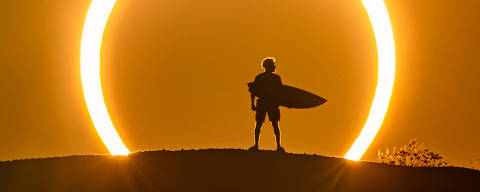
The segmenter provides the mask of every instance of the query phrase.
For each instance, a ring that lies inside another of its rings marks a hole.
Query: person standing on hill
[[[275,101],[276,96],[278,95],[282,86],[282,82],[280,76],[275,73],[276,68],[275,63],[275,59],[271,57],[268,57],[263,60],[262,65],[264,72],[256,76],[254,82],[248,84],[251,95],[251,109],[256,112],[255,118],[256,122],[255,131],[255,144],[248,150],[258,150],[258,145],[261,127],[265,120],[267,113],[269,119],[271,122],[274,129],[274,133],[276,138],[277,147],[277,151],[285,152],[284,147],[281,147],[280,140],[280,131],[279,127],[280,115],[279,105]],[[258,97],[257,101],[255,107],[255,97]]]

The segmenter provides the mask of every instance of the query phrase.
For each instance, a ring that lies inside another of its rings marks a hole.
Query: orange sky
[[[369,20],[359,0],[306,0],[301,2],[286,0],[239,0],[225,1],[161,0],[119,0],[113,11],[105,32],[102,54],[102,73],[105,98],[114,123],[127,146],[134,151],[143,150],[193,148],[248,148],[253,142],[253,118],[246,84],[261,72],[260,62],[263,57],[272,56],[277,58],[277,70],[284,83],[308,90],[328,99],[328,104],[309,110],[282,110],[282,143],[290,153],[314,153],[331,156],[343,156],[358,135],[368,114],[376,82],[376,46]],[[397,77],[391,104],[383,126],[363,159],[375,161],[377,149],[405,144],[411,136],[439,151],[454,163],[465,163],[480,157],[479,123],[480,93],[478,87],[480,68],[478,57],[480,41],[480,17],[476,11],[480,9],[480,1],[421,1],[409,0],[399,1],[387,0],[397,46]],[[1,107],[0,148],[0,160],[78,154],[107,153],[89,118],[81,90],[79,67],[79,52],[83,23],[90,1],[42,1],[6,1],[1,15],[5,23],[0,32],[3,39],[1,54],[3,61],[1,79],[2,99],[6,107]],[[274,138],[272,129],[269,124],[263,128],[259,147],[274,149]]]

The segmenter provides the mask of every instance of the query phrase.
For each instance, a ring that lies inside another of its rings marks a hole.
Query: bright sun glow
[[[108,113],[105,103],[101,86],[100,67],[100,52],[103,34],[105,26],[111,11],[115,3],[115,0],[93,0],[88,12],[85,23],[81,45],[81,75],[84,94],[88,109],[89,112],[96,129],[99,135],[112,155],[127,155],[130,153],[124,144],[116,131]]]
[[[381,126],[389,105],[390,100],[392,93],[395,77],[395,47],[392,29],[387,10],[383,0],[362,0],[363,3],[369,15],[376,38],[378,53],[378,77],[376,91],[372,106],[367,120],[362,131],[359,136],[345,156],[346,159],[357,161],[361,158],[375,137]]]
[[[122,142],[112,123],[105,104],[101,87],[100,66],[100,51],[104,29],[109,16],[115,3],[115,0],[93,0],[86,18],[82,39],[81,56],[81,69],[82,83],[85,97],[90,115],[98,133],[112,155],[128,155],[129,151]],[[395,75],[395,47],[391,25],[386,7],[385,6],[383,0],[362,0],[370,18],[376,38],[378,51],[378,78],[375,96],[372,105],[369,116],[360,135],[344,157],[356,161],[360,159],[375,137],[380,128],[388,108],[392,92]]]

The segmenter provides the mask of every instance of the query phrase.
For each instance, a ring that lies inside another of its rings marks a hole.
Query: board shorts
[[[277,105],[269,104],[259,99],[258,101],[257,99],[257,107],[256,114],[255,118],[257,122],[264,122],[267,114],[268,114],[268,117],[271,122],[276,122],[280,121],[280,113],[279,106]]]

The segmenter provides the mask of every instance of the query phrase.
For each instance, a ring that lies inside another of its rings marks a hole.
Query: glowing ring
[[[100,66],[100,52],[103,34],[105,26],[111,11],[115,3],[115,0],[93,0],[91,4],[86,18],[81,45],[81,75],[84,95],[90,116],[99,135],[106,146],[112,155],[127,155],[130,153],[117,133],[111,120],[105,104],[103,94],[101,87]]]
[[[85,98],[90,115],[100,137],[112,155],[128,155],[129,151],[124,144],[116,131],[108,113],[104,100],[103,93],[101,88],[100,65],[100,52],[103,34],[106,23],[116,1],[117,0],[93,0],[88,12],[85,23],[82,40],[81,51],[81,74],[84,93]],[[391,25],[387,10],[383,0],[362,0],[370,18],[376,39],[378,52],[378,77],[376,90],[373,102],[370,111],[369,116],[359,136],[345,156],[345,158],[353,160],[359,160],[375,137],[380,128],[388,108],[393,88],[395,76],[395,47]]]
[[[357,161],[361,158],[375,137],[381,126],[387,111],[393,89],[395,77],[395,45],[389,15],[383,0],[362,0],[363,4],[367,11],[370,18],[376,39],[378,52],[378,72],[377,85],[375,94],[368,118],[359,136],[345,156],[346,159]]]

